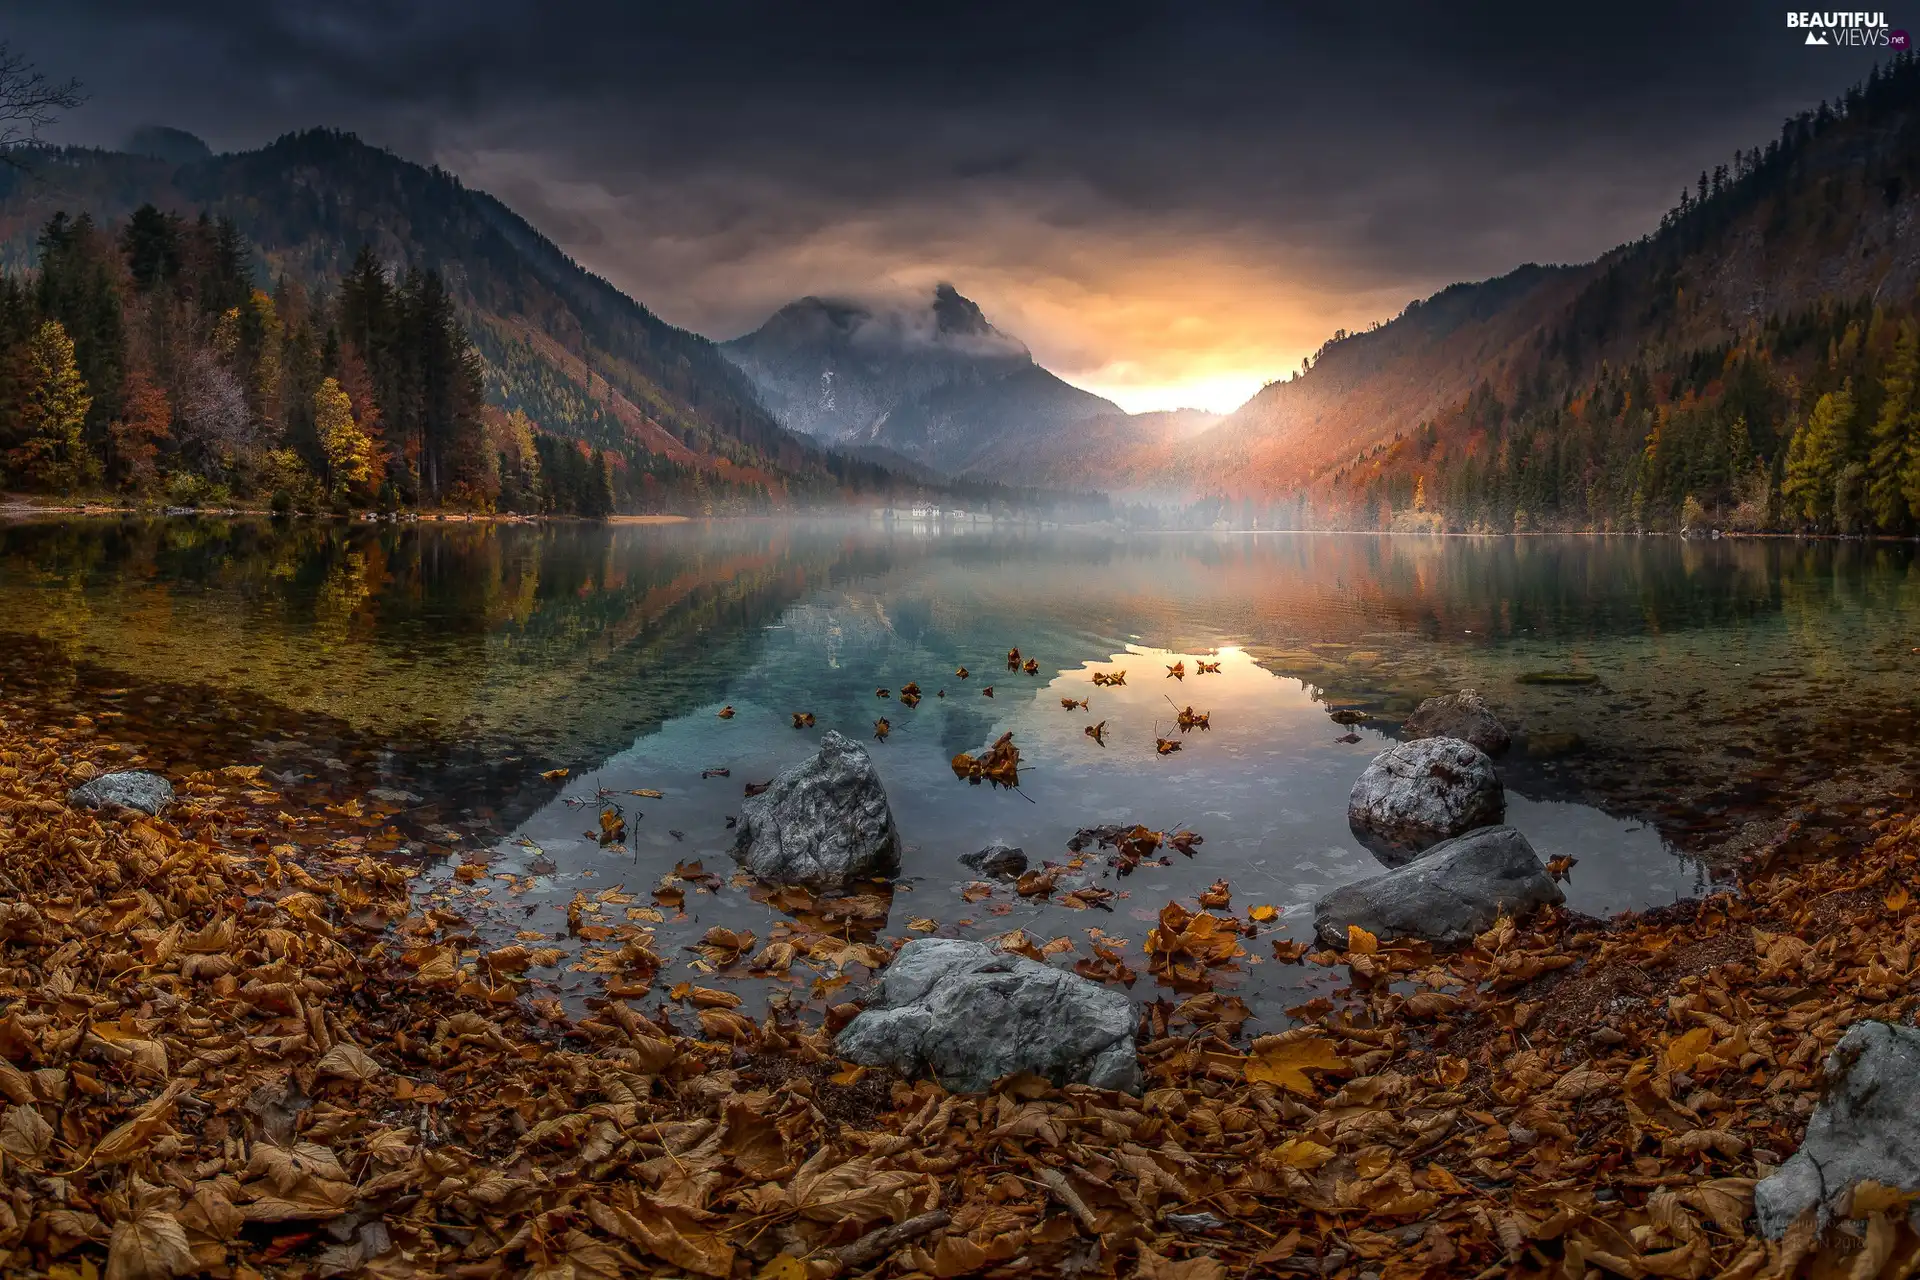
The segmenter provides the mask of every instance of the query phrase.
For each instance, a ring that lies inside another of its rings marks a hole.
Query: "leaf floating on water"
[[[1283,963],[1298,963],[1311,948],[1308,943],[1276,938],[1273,943],[1274,959]]]
[[[624,816],[615,808],[602,809],[599,818],[600,832],[598,838],[601,845],[606,846],[624,839],[626,824]]]
[[[1550,877],[1557,881],[1568,880],[1571,869],[1577,864],[1578,859],[1570,855],[1559,855],[1547,860],[1546,869]]]
[[[1215,881],[1210,887],[1199,895],[1197,900],[1203,908],[1226,908],[1230,905],[1231,893],[1228,881],[1221,879]]]
[[[664,798],[664,793],[660,790],[649,788],[638,788],[629,790],[625,793],[637,797],[653,799],[659,799]]]
[[[1121,686],[1126,684],[1126,670],[1121,670],[1109,673],[1094,672],[1092,676],[1092,683],[1096,686]]]
[[[1329,713],[1329,718],[1333,723],[1344,726],[1351,726],[1366,723],[1370,718],[1366,713],[1350,709],[1338,709]]]
[[[1085,698],[1081,699],[1061,698],[1062,709],[1071,710],[1077,709],[1090,710],[1090,699]]]
[[[969,672],[965,665],[957,668],[954,674],[958,678],[963,680],[969,678]]]
[[[1011,732],[1006,732],[978,757],[964,751],[952,758],[950,765],[956,777],[974,786],[984,781],[1010,789],[1017,788],[1019,784],[1018,769],[1020,754]]]
[[[876,698],[886,699],[891,697],[890,690],[886,688],[877,688],[875,691]]]
[[[1377,936],[1358,925],[1349,924],[1348,929],[1347,949],[1351,954],[1372,955],[1378,953],[1379,945]]]
[[[1086,726],[1083,731],[1086,735],[1094,740],[1098,744],[1104,747],[1104,732],[1107,721],[1103,720],[1094,725]]]
[[[794,712],[792,713],[793,726],[796,730],[814,727],[815,723],[815,715],[810,712]]]
[[[1006,661],[1008,671],[1017,671],[1021,668],[1022,658],[1020,651],[1017,647],[1008,649]]]
[[[1156,738],[1156,749],[1158,754],[1164,756],[1181,750],[1182,744],[1179,740],[1173,739]]]
[[[1184,660],[1179,660],[1174,664],[1168,665],[1166,669],[1167,677],[1183,681],[1186,673]]]
[[[874,735],[876,740],[884,742],[891,731],[891,725],[889,720],[884,717],[874,720]]]
[[[570,775],[570,768],[557,768],[540,773],[543,780],[551,782],[562,782]]]
[[[1250,908],[1248,913],[1250,919],[1257,923],[1266,923],[1271,922],[1277,918],[1278,912],[1274,905],[1260,904]]]
[[[1177,717],[1178,728],[1183,733],[1196,729],[1205,731],[1210,729],[1210,712],[1197,712],[1190,705],[1178,712]]]
[[[1220,673],[1221,661],[1200,661],[1196,660],[1196,674],[1199,675]]]
[[[772,786],[772,781],[744,784],[744,797],[749,798],[762,794]]]
[[[1023,672],[1030,676],[1037,676],[1039,673],[1039,665],[1036,659],[1029,658],[1024,663],[1022,667]]]
[[[725,720],[733,718],[736,714],[734,708],[730,705],[726,705],[721,708],[717,714],[717,717]]]
[[[984,687],[981,692],[983,696],[990,698],[994,696],[994,687],[990,685]]]
[[[716,777],[723,778],[730,777],[730,767],[713,767],[702,770],[701,776],[703,780]]]

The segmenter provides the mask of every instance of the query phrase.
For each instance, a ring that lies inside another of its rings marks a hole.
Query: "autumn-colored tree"
[[[1797,513],[1820,525],[1829,523],[1834,515],[1835,485],[1845,464],[1847,436],[1855,411],[1850,380],[1840,390],[1821,395],[1807,421],[1794,434],[1789,445],[1782,492]]]
[[[372,440],[353,418],[351,400],[335,378],[328,377],[314,394],[314,405],[316,430],[327,461],[329,488],[338,497],[362,496],[371,475]]]
[[[122,480],[129,488],[143,492],[152,488],[157,479],[156,460],[161,442],[169,438],[172,411],[165,390],[154,382],[145,369],[136,367],[128,373],[123,385],[121,412],[108,427],[114,458]]]
[[[22,443],[6,455],[11,472],[30,485],[69,492],[99,477],[98,463],[83,441],[82,433],[92,397],[77,368],[73,342],[59,321],[47,320],[36,329],[28,345],[25,394],[20,412]]]

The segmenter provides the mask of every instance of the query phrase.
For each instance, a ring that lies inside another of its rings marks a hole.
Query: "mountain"
[[[1227,499],[1266,519],[1362,528],[1615,529],[1714,527],[1908,533],[1920,527],[1920,409],[1908,407],[1920,334],[1920,63],[1901,53],[1833,101],[1786,121],[1779,136],[1706,171],[1655,229],[1586,265],[1523,266],[1497,279],[1449,287],[1367,332],[1334,335],[1303,374],[1268,386],[1210,431],[1185,441],[1138,441],[1082,451],[1085,485]]]
[[[871,463],[838,456],[784,429],[762,405],[753,386],[707,339],[670,325],[573,260],[503,203],[439,169],[422,167],[343,132],[315,130],[288,135],[257,151],[202,156],[171,131],[144,131],[141,146],[166,156],[72,148],[42,150],[29,176],[0,166],[0,264],[16,270],[30,262],[35,235],[56,210],[117,222],[146,202],[193,219],[203,212],[232,220],[259,252],[256,274],[265,284],[287,277],[311,290],[335,286],[365,244],[395,273],[430,269],[440,272],[482,357],[487,398],[506,409],[523,409],[540,427],[624,454],[651,457],[777,491],[821,493],[891,484],[889,474]]]
[[[991,325],[977,305],[948,284],[939,284],[925,304],[888,306],[807,296],[784,307],[757,330],[721,345],[721,350],[753,381],[766,405],[784,425],[822,441],[853,447],[885,449],[944,474],[1022,479],[1017,468],[1006,464],[1023,443],[1062,438],[1090,419],[1122,413],[1114,403],[1070,385],[1035,363],[1025,345]]]

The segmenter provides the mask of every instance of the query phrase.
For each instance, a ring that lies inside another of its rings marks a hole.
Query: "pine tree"
[[[59,322],[50,319],[39,326],[29,344],[26,394],[21,416],[25,441],[8,455],[9,468],[29,484],[67,493],[98,478],[98,464],[81,435],[93,399],[76,365],[73,342]]]
[[[1807,422],[1794,434],[1788,452],[1782,493],[1807,520],[1823,525],[1830,523],[1834,513],[1835,484],[1845,464],[1847,437],[1854,415],[1851,380],[1839,390],[1820,396]]]
[[[1883,399],[1880,414],[1873,427],[1868,476],[1867,502],[1872,519],[1881,529],[1891,531],[1902,529],[1920,515],[1920,397],[1916,396],[1916,376],[1920,374],[1920,329],[1910,320],[1902,326],[1889,368],[1882,380]]]

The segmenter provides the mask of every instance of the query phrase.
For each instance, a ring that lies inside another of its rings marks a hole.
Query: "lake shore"
[[[974,1097],[840,1062],[827,1031],[852,1013],[838,1006],[823,1025],[743,1018],[725,988],[656,985],[664,961],[635,940],[606,979],[622,993],[577,1019],[521,981],[537,940],[490,946],[457,913],[415,897],[410,867],[363,852],[340,813],[304,811],[246,759],[205,759],[160,819],[74,810],[66,791],[99,772],[139,762],[145,750],[79,705],[52,710],[17,701],[0,708],[0,838],[8,892],[0,1015],[9,1203],[0,1234],[16,1269],[72,1268],[105,1255],[117,1275],[159,1275],[222,1267],[274,1274],[510,1274],[528,1269],[831,1276],[884,1264],[928,1274],[1052,1274],[1103,1257],[1140,1275],[1203,1278],[1265,1270],[1327,1276],[1482,1275],[1499,1268],[1646,1275],[1789,1272],[1823,1249],[1811,1232],[1781,1247],[1749,1235],[1750,1188],[1796,1147],[1820,1090],[1819,1063],[1852,1021],[1907,1017],[1920,823],[1894,816],[1849,831],[1845,857],[1804,862],[1784,845],[1726,894],[1606,924],[1559,911],[1501,926],[1454,954],[1367,939],[1304,958],[1346,977],[1342,990],[1299,1009],[1296,1030],[1245,1042],[1237,1001],[1201,987],[1142,1009],[1143,1099],[1021,1078]],[[1824,1243],[1828,1264],[1859,1249],[1844,1235]]]

